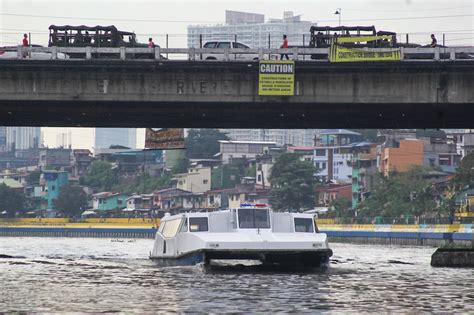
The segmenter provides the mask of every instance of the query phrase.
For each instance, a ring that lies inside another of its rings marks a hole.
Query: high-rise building
[[[271,19],[264,23],[264,15],[259,14],[239,12],[226,10],[226,20],[224,25],[188,25],[188,47],[192,47],[196,48],[200,47],[200,42],[204,43],[208,41],[217,40],[235,40],[247,44],[253,48],[276,48],[280,47],[282,40],[282,35],[287,34],[289,45],[301,45],[309,43],[309,31],[311,26],[316,24],[309,21],[302,21],[300,16],[294,16],[292,11],[285,11],[282,19]]]
[[[95,136],[94,149],[101,149],[108,148],[115,145],[123,146],[134,149],[136,148],[136,128],[95,128]]]
[[[36,148],[40,147],[41,131],[40,127],[6,127],[6,143],[7,151],[20,150],[27,149]]]
[[[310,147],[314,145],[314,137],[318,130],[312,129],[221,129],[221,132],[225,132],[231,140],[242,141],[267,141],[276,142],[280,146],[286,145],[303,146]]]

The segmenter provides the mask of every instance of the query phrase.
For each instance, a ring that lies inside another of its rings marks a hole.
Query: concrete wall
[[[204,62],[172,61],[162,62],[94,61],[6,61],[0,61],[0,125],[96,126],[167,127],[259,127],[300,128],[332,126],[385,127],[402,127],[415,124],[419,127],[452,127],[471,123],[474,95],[474,63],[469,61],[443,62],[428,62],[333,64],[301,61],[296,63],[295,97],[258,96],[258,62]]]

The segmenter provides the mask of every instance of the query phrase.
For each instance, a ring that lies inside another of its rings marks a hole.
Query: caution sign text
[[[295,65],[294,61],[268,61],[259,61],[259,95],[289,96],[294,96],[294,85]]]

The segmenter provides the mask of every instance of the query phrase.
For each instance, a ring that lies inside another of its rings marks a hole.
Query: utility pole
[[[333,14],[338,15],[339,21],[339,26],[341,26],[341,22],[342,10],[341,8],[337,8],[335,13]]]

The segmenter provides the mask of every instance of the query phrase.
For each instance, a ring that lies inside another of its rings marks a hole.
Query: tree
[[[416,132],[416,136],[417,138],[424,137],[437,138],[446,139],[446,134],[443,130],[435,129],[417,129]]]
[[[316,183],[315,175],[317,171],[311,162],[305,161],[301,161],[299,154],[289,153],[285,153],[280,156],[272,167],[270,177],[272,193],[272,205],[275,210],[294,210],[298,211],[304,208],[309,208],[314,206],[314,187]]]
[[[431,182],[426,176],[429,169],[421,167],[414,167],[406,172],[401,173],[393,172],[386,178],[382,178],[379,186],[371,196],[364,204],[360,211],[361,216],[373,217],[375,216],[394,217],[400,218],[403,215],[411,215],[418,216],[426,212],[430,212],[436,208],[436,203],[434,199]]]
[[[330,211],[334,211],[335,217],[347,217],[349,213],[350,214],[353,214],[353,212],[346,211],[351,208],[352,204],[351,200],[345,197],[341,197],[330,202],[329,207]]]
[[[142,173],[133,180],[133,181],[126,184],[119,185],[115,187],[115,190],[127,194],[131,194],[135,193],[142,194],[147,194],[157,190],[167,188],[171,186],[171,174],[163,174],[159,177],[154,177],[146,173]]]
[[[113,169],[112,171],[112,166],[110,163],[102,161],[96,161],[92,163],[92,164],[85,178],[84,183],[91,186],[96,189],[103,191],[111,190],[112,186],[117,183],[117,176]]]
[[[54,205],[55,209],[62,213],[66,217],[73,217],[78,216],[87,208],[88,204],[87,200],[87,195],[80,186],[67,185],[60,188],[60,192],[57,199],[55,200]]]
[[[461,190],[466,186],[470,187],[474,186],[474,152],[465,156],[462,160],[456,172],[455,181],[456,185],[460,191]]]
[[[24,210],[25,200],[24,195],[10,188],[6,185],[3,182],[0,186],[0,213],[1,215],[4,211],[7,217],[14,217],[17,212],[22,213]]]
[[[186,156],[190,159],[212,159],[216,153],[220,152],[220,146],[218,142],[220,140],[227,140],[229,139],[225,133],[223,133],[216,129],[190,129],[185,140],[186,152]]]
[[[41,175],[41,171],[32,171],[26,178],[26,182],[30,185],[35,185],[39,184],[39,182]]]
[[[189,159],[184,157],[177,160],[176,163],[172,169],[172,173],[175,174],[187,173],[188,172],[189,164],[190,166]]]

